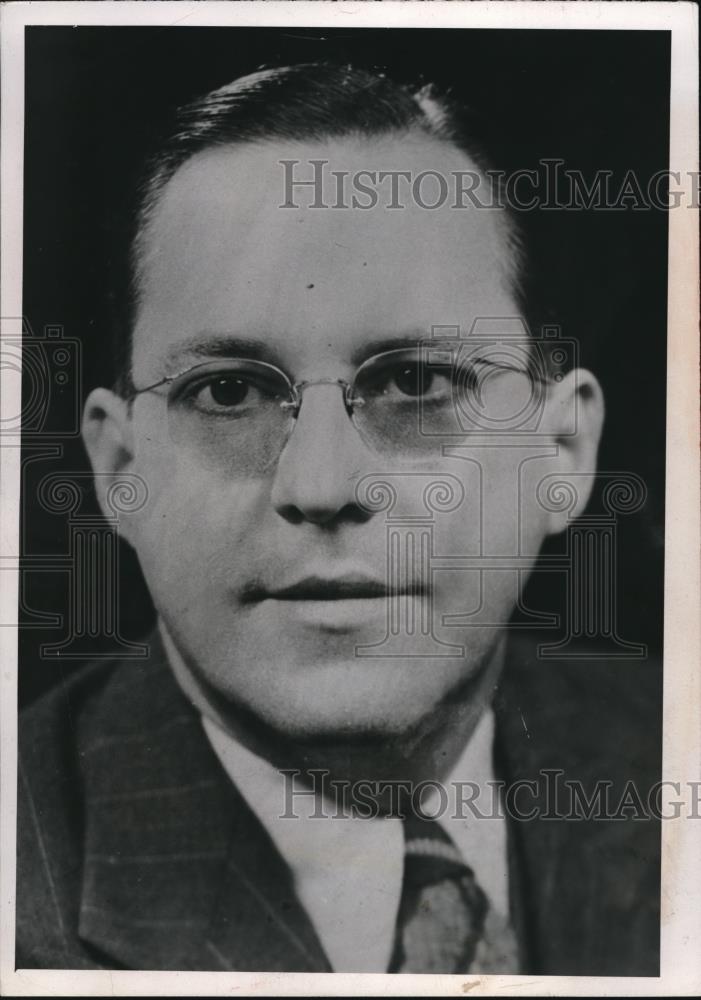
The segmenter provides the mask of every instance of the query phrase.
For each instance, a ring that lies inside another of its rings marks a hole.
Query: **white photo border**
[[[679,171],[685,188],[678,208],[669,212],[667,423],[663,779],[682,783],[701,780],[701,615],[701,551],[699,475],[699,266],[698,175],[698,8],[694,3],[590,2],[547,3],[518,0],[495,2],[326,2],[246,0],[233,4],[204,0],[200,2],[12,2],[1,7],[2,49],[1,216],[2,258],[0,313],[3,337],[15,335],[22,312],[22,247],[24,27],[30,25],[238,26],[503,28],[563,30],[668,30],[672,35],[670,171]],[[9,627],[0,631],[0,994],[10,996],[45,995],[87,996],[370,995],[526,995],[616,996],[697,995],[701,990],[701,822],[680,819],[662,824],[661,971],[660,978],[625,978],[502,976],[398,976],[394,975],[14,970],[15,843],[17,704],[17,632]],[[0,559],[5,569],[19,550],[20,449],[6,446],[0,449],[1,520]],[[15,620],[18,594],[18,574],[5,572],[0,593],[0,621]],[[18,384],[2,371],[1,415],[19,413]]]

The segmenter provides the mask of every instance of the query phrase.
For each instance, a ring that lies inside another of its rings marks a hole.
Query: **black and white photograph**
[[[208,994],[243,990],[287,993],[458,992],[605,995],[699,991],[699,831],[698,203],[698,73],[693,4],[576,3],[4,4],[2,384],[3,544],[2,980],[5,995]]]

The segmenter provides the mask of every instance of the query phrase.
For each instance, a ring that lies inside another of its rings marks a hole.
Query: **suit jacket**
[[[314,929],[295,894],[290,872],[267,835],[223,770],[204,733],[198,715],[177,687],[157,637],[152,637],[150,660],[101,663],[84,669],[53,689],[21,717],[18,802],[17,967],[274,971],[332,971]],[[524,816],[536,802],[540,817],[509,821],[511,915],[520,944],[523,973],[570,975],[659,975],[660,826],[654,818],[566,818],[569,798],[553,801],[553,782],[579,781],[590,796],[600,781],[609,782],[614,804],[632,778],[642,799],[659,776],[661,756],[659,673],[654,664],[598,661],[553,662],[537,660],[533,643],[514,642],[496,697],[498,765],[505,782],[539,781],[515,801]]]

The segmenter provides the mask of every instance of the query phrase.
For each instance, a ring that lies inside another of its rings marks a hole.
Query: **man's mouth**
[[[341,576],[332,576],[310,575],[279,585],[263,586],[259,584],[252,585],[245,590],[243,597],[246,602],[257,602],[266,600],[311,602],[385,599],[402,595],[417,597],[426,596],[427,586],[419,581],[404,581],[396,586],[372,576],[360,574],[349,574]]]
[[[240,600],[255,614],[261,614],[272,623],[284,623],[284,627],[300,627],[315,634],[366,634],[369,627],[371,639],[381,640],[386,631],[388,618],[399,604],[405,606],[424,601],[429,592],[427,584],[403,574],[401,580],[391,577],[387,581],[374,573],[369,573],[358,568],[345,567],[342,571],[331,572],[327,569],[302,575],[281,573],[279,582],[265,580],[251,581],[240,596]]]

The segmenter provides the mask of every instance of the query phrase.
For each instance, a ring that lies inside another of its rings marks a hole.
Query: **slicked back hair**
[[[116,389],[126,393],[131,386],[132,333],[136,323],[142,291],[142,273],[150,223],[166,185],[180,167],[197,154],[213,148],[278,140],[318,142],[336,138],[420,134],[449,144],[465,153],[490,184],[497,185],[488,175],[491,165],[470,127],[470,114],[429,83],[414,87],[392,81],[383,72],[327,63],[306,63],[260,70],[235,80],[179,108],[154,153],[148,159],[138,189],[127,262],[126,289],[116,297],[121,306],[115,332]],[[523,304],[523,256],[520,233],[512,215],[502,212],[505,258],[504,267],[517,303]]]

